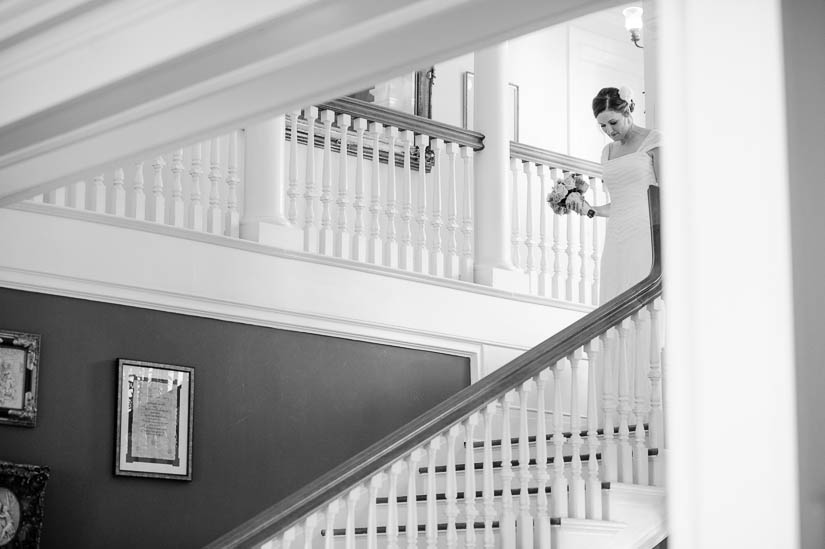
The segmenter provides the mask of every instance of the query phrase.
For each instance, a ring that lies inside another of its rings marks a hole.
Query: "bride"
[[[613,140],[602,150],[603,181],[612,201],[599,207],[582,203],[579,213],[594,209],[595,215],[607,218],[604,247],[601,266],[600,304],[604,304],[646,277],[650,273],[652,253],[647,191],[649,185],[659,185],[660,146],[661,133],[656,130],[644,128],[634,124],[632,116],[635,106],[631,89],[624,87],[620,88],[608,87],[600,90],[592,102],[593,113],[602,130]]]

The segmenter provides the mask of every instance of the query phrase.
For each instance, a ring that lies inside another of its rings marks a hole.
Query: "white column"
[[[665,412],[668,453],[668,522],[674,549],[740,547],[756,549],[799,546],[795,375],[820,366],[794,363],[792,297],[790,218],[804,216],[804,201],[789,202],[785,99],[782,19],[799,3],[776,0],[751,0],[745,8],[740,0],[674,0],[660,3],[661,98],[658,120],[665,137],[662,196],[667,330]],[[748,181],[748,192],[736,196],[733,215],[709,215],[705,183],[710,173],[715,181]],[[770,432],[770,450],[736,460],[735,470],[720,466],[714,447],[747,448],[764,437]],[[770,129],[754,135],[752,113],[759,112],[759,127]],[[806,114],[820,112],[819,100],[805,106]],[[799,250],[812,256],[822,247]]]
[[[645,126],[649,128],[658,128],[657,106],[659,93],[658,88],[659,72],[658,68],[659,56],[659,27],[658,6],[659,0],[642,0],[643,14],[643,26],[641,43],[644,47],[643,53],[644,59],[644,94]]]
[[[510,157],[506,103],[507,99],[507,44],[505,43],[475,52],[474,129],[485,134],[485,148],[475,155],[475,168],[476,180],[474,201],[475,205],[475,261],[474,268],[475,282],[512,291],[526,291],[524,277],[515,271],[510,258],[511,250],[510,235],[511,223],[509,175],[509,161]]]
[[[244,200],[244,209],[240,227],[241,238],[279,247],[297,250],[301,249],[301,232],[288,222],[285,211],[285,201],[286,197],[285,178],[287,158],[285,148],[285,116],[279,116],[245,129]]]

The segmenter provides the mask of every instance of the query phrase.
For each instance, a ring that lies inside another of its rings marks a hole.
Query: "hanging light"
[[[625,27],[630,33],[631,40],[639,49],[644,47],[638,44],[641,37],[641,30],[643,26],[642,16],[643,12],[642,8],[638,7],[629,7],[623,10],[623,14],[625,18]]]

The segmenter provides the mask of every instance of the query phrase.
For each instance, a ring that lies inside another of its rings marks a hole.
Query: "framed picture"
[[[40,537],[44,514],[45,489],[50,472],[48,467],[13,463],[0,461],[0,547],[26,548],[37,549],[40,545]]]
[[[36,426],[38,378],[40,357],[40,335],[6,330],[0,330],[0,424],[5,424],[30,427]]]
[[[471,130],[474,130],[474,73],[466,70],[463,74],[462,89],[462,128]],[[510,130],[509,140],[519,142],[519,86],[509,82],[508,87],[509,97],[507,107],[507,115],[510,122],[509,130]]]
[[[115,475],[192,480],[192,438],[193,420],[194,370],[190,367],[123,359],[118,359],[118,374]]]

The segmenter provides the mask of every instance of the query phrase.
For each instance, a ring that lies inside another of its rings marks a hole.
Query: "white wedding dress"
[[[603,181],[610,197],[610,214],[607,220],[600,274],[600,305],[605,303],[642,280],[649,274],[652,264],[652,250],[647,190],[649,185],[657,185],[650,151],[660,146],[661,133],[652,129],[635,152],[609,159],[609,146],[605,147],[602,154]]]

